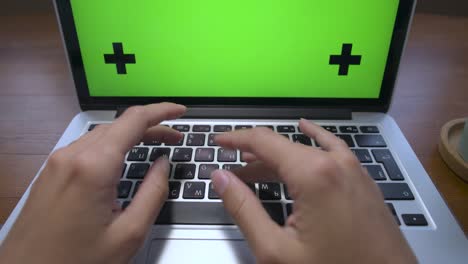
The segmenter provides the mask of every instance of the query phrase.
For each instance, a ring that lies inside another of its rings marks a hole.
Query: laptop
[[[346,142],[381,189],[395,220],[421,263],[463,263],[467,257],[467,239],[394,120],[387,115],[416,0],[360,0],[356,1],[334,0],[323,1],[303,0],[277,1],[255,0],[220,1],[214,0],[182,1],[54,0],[56,11],[82,111],[73,119],[55,148],[64,147],[100,124],[113,122],[128,106],[167,101],[188,105],[188,113],[181,119],[163,123],[184,133],[184,140],[170,145],[155,141],[142,142],[127,153],[118,192],[118,199],[124,208],[130,203],[151,163],[160,156],[167,155],[171,161],[169,197],[142,247],[134,258],[135,263],[251,263],[254,259],[241,233],[224,210],[210,182],[210,172],[219,168],[231,170],[244,165],[240,153],[225,151],[213,142],[214,135],[234,130],[265,126],[299,144],[318,147],[317,143],[301,134],[298,128],[299,117],[313,120]],[[281,226],[291,211],[291,201],[284,184],[271,182],[249,184],[271,217]],[[29,195],[29,187],[0,232],[0,242],[4,239]]]

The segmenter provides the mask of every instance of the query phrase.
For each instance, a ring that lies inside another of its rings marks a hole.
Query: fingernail
[[[222,170],[215,170],[211,175],[211,177],[214,188],[218,195],[222,195],[225,191],[228,185],[229,185],[230,179],[229,175],[224,171]]]

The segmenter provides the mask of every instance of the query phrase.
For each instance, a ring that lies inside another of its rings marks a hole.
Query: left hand
[[[167,159],[161,158],[153,164],[129,207],[123,212],[116,203],[117,189],[122,172],[124,159],[127,152],[144,137],[152,137],[161,141],[178,142],[183,134],[169,128],[157,125],[163,121],[180,117],[186,111],[184,106],[167,103],[153,105],[132,107],[113,123],[109,125],[101,125],[67,147],[58,150],[50,156],[46,166],[32,187],[28,200],[0,250],[0,263],[128,263],[143,242],[162,205],[167,198],[169,163]]]

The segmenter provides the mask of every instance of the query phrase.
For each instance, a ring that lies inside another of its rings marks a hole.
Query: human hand
[[[243,233],[259,263],[416,263],[416,259],[384,202],[381,192],[346,144],[329,132],[310,122],[301,119],[300,124],[301,131],[319,143],[323,150],[293,143],[267,128],[237,131],[217,136],[216,141],[222,147],[241,150],[249,164],[245,167],[236,171],[237,176],[227,171],[215,171],[212,175],[213,186],[223,200],[225,207]],[[268,215],[257,198],[239,178],[248,182],[281,181],[287,185],[290,196],[294,199],[293,212],[288,218],[284,227],[277,225]]]
[[[162,205],[167,198],[169,163],[165,157],[155,162],[149,171],[132,202],[123,212],[116,203],[117,188],[122,172],[124,159],[127,152],[144,137],[152,138],[165,142],[175,143],[182,137],[181,133],[163,126],[157,126],[161,121],[179,118],[185,111],[185,106],[166,103],[134,107],[128,109],[123,115],[110,125],[100,125],[95,129],[68,146],[58,150],[51,155],[44,169],[32,187],[27,202],[0,250],[0,263],[128,263],[143,242]]]

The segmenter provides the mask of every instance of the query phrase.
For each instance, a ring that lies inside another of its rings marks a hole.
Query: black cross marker
[[[361,63],[361,55],[351,55],[352,51],[352,48],[353,44],[343,44],[342,49],[342,54],[340,55],[331,55],[329,64],[332,65],[339,65],[339,71],[338,75],[343,76],[348,75],[349,66],[352,65],[360,65]]]
[[[124,54],[123,49],[123,44],[121,43],[113,43],[114,54],[104,54],[105,63],[108,64],[116,64],[118,74],[127,74],[126,64],[135,64],[136,62],[135,55],[133,54]]]

